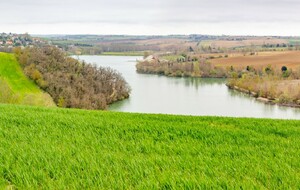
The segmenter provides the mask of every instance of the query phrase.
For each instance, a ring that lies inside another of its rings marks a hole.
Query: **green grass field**
[[[42,91],[31,81],[25,76],[21,68],[13,54],[0,53],[0,103],[10,103],[21,104],[32,105],[51,106],[55,106],[54,102],[50,96]]]
[[[0,105],[0,188],[35,189],[202,189],[300,189],[300,121],[257,119],[244,119],[213,117],[200,117],[136,114],[37,107],[10,105]]]

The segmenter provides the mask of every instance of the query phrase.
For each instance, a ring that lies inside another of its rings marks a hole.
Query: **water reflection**
[[[225,80],[226,79],[217,79],[209,78],[205,80],[204,80],[200,78],[182,78],[182,81],[183,79],[185,85],[189,87],[189,86],[193,86],[197,88],[195,89],[198,89],[198,87],[203,86],[222,85],[223,85]]]
[[[295,116],[299,115],[297,114],[300,114],[300,109],[298,108],[294,108],[283,106],[276,105],[270,104],[266,104],[257,100],[253,97],[248,94],[243,93],[238,91],[232,90],[228,88],[228,94],[232,97],[236,97],[236,99],[241,99],[239,98],[248,99],[248,101],[252,102],[256,104],[262,105],[262,109],[263,108],[265,112],[273,112],[278,110],[280,112],[286,113],[288,112],[292,112],[289,114],[291,114],[295,113],[296,115]]]
[[[109,66],[121,72],[132,88],[132,92],[129,99],[115,103],[110,106],[110,110],[129,112],[154,113],[179,114],[184,115],[202,115],[221,116],[244,117],[271,118],[300,119],[300,109],[269,105],[257,101],[248,95],[227,89],[224,79],[212,79],[190,78],[175,78],[156,75],[138,74],[135,68],[135,60],[141,57],[108,56],[79,56],[87,62],[95,63],[99,66]]]

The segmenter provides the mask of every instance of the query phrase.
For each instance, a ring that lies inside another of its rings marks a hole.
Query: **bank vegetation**
[[[64,52],[57,48],[52,46],[39,47],[41,48],[35,47],[22,49],[17,47],[14,52],[26,75],[36,83],[40,88],[49,93],[55,102],[59,107],[93,109],[106,109],[109,104],[129,97],[130,90],[129,86],[120,73],[110,68],[97,67],[82,61],[66,56]]]
[[[229,88],[244,92],[249,94],[266,103],[275,104],[294,107],[300,107],[300,69],[296,70],[289,69],[285,66],[281,67],[281,72],[269,66],[259,71],[257,71],[254,69],[245,70],[240,77],[233,77],[228,80],[227,84]]]
[[[220,67],[216,67],[208,62],[206,58],[199,56],[191,56],[186,54],[182,54],[178,56],[163,56],[161,57],[154,55],[147,56],[144,60],[139,61],[136,66],[137,72],[141,73],[152,74],[157,74],[169,76],[174,77],[201,77],[208,78],[206,77],[217,78],[222,78],[227,77],[227,73],[226,68]]]
[[[300,66],[293,64],[293,67],[282,66],[278,67],[284,63],[272,65],[264,63],[247,65],[247,62],[241,62],[241,64],[235,63],[234,66],[229,64],[219,65],[213,64],[217,59],[224,60],[228,59],[228,55],[209,55],[189,53],[181,53],[183,54],[155,55],[144,56],[144,60],[139,61],[136,66],[137,72],[142,73],[163,75],[173,77],[191,77],[214,78],[227,78],[228,80],[227,84],[229,88],[234,89],[249,94],[266,103],[277,104],[295,107],[300,107]],[[251,55],[245,56],[245,60],[256,55],[255,54]],[[244,59],[239,57],[240,61]],[[274,54],[276,57],[278,54]]]

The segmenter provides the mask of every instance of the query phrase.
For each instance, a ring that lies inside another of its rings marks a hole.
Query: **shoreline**
[[[135,71],[139,74],[152,75],[163,76],[173,78],[196,78],[211,79],[228,79],[228,77],[224,77],[210,76],[194,76],[190,75],[192,76],[178,75],[171,75],[173,74],[167,75],[162,73],[156,72],[144,72],[137,70]]]
[[[268,98],[259,96],[258,93],[242,88],[241,88],[237,86],[231,86],[227,84],[226,85],[229,89],[244,93],[244,94],[248,94],[250,96],[255,98],[256,100],[257,101],[262,102],[266,104],[272,105],[276,105],[286,107],[296,108],[300,108],[300,104],[294,103],[282,103],[278,102],[277,103],[278,99]]]
[[[298,105],[298,103],[282,103],[278,102],[278,98],[268,98],[260,96],[259,96],[257,92],[251,91],[237,86],[233,86],[233,87],[227,84],[225,84],[229,89],[241,92],[255,98],[257,101],[265,103],[265,104],[282,106],[285,107],[296,108],[300,108],[300,101]],[[167,77],[180,78],[201,78],[206,79],[204,78],[213,79],[228,79],[228,77],[223,77],[205,76],[178,76],[168,75],[156,72],[144,72],[136,70],[136,72],[140,74],[153,75],[163,76]]]

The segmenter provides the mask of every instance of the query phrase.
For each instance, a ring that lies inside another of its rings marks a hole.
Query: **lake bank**
[[[138,73],[149,74],[156,74],[171,77],[182,77],[205,78],[225,78],[229,79],[228,85],[230,89],[234,89],[256,97],[258,101],[270,104],[276,104],[282,106],[300,108],[300,95],[298,91],[300,90],[300,81],[299,83],[300,73],[299,65],[295,59],[300,55],[299,52],[285,52],[280,54],[276,53],[265,53],[259,56],[257,54],[233,57],[223,56],[217,57],[198,54],[194,54],[193,52],[178,54],[161,55],[157,54],[151,55],[137,63],[136,68]],[[287,58],[288,63],[292,61],[292,67],[290,68],[291,64],[286,64],[290,67],[284,66],[284,62],[279,62],[276,60],[280,57],[281,61]],[[228,60],[233,60],[236,58],[244,64],[240,64],[236,61],[232,66]],[[218,64],[213,60],[224,61],[226,62],[223,64]],[[273,61],[274,65],[267,64],[263,61]],[[259,64],[253,65],[254,60],[259,60]],[[289,55],[293,55],[294,57],[290,59]]]
[[[227,85],[230,89],[241,92],[247,94],[252,97],[256,99],[256,100],[267,104],[274,105],[276,104],[280,106],[291,107],[296,108],[300,108],[300,103],[299,99],[296,103],[281,103],[280,104],[279,99],[270,98],[266,98],[264,97],[258,96],[258,93],[251,91],[250,91],[246,89],[240,88],[236,86],[230,87],[232,86]]]
[[[261,77],[253,75],[246,75],[242,78],[230,79],[228,80],[227,85],[230,89],[236,90],[242,92],[251,96],[264,103],[269,104],[276,104],[281,106],[290,107],[300,108],[300,80],[284,79],[270,76],[268,77]]]
[[[110,67],[120,72],[131,87],[132,91],[129,99],[124,100],[110,105],[109,110],[114,111],[149,113],[157,113],[187,115],[201,115],[239,117],[273,118],[292,119],[300,119],[300,109],[283,107],[275,105],[267,105],[254,99],[245,94],[228,89],[225,79],[181,78],[183,77],[169,77],[158,75],[140,74],[136,72],[136,61],[142,59],[142,57],[112,56],[79,56],[79,58],[88,62],[96,64],[98,66]]]

